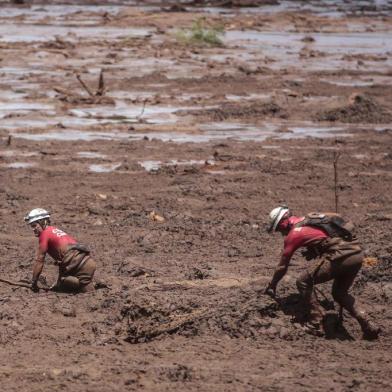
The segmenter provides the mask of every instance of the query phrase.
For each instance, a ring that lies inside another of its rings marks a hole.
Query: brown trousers
[[[319,259],[320,261],[311,271],[307,271],[300,276],[297,280],[297,288],[305,300],[310,306],[310,317],[314,319],[318,319],[322,316],[323,312],[314,294],[314,285],[333,280],[332,295],[335,301],[350,313],[353,317],[357,319],[363,330],[367,330],[369,323],[363,312],[358,309],[355,303],[355,298],[348,292],[362,266],[364,256],[362,252],[341,258],[337,260],[330,260],[329,258]]]
[[[72,273],[72,276],[75,276],[79,281],[82,286],[85,286],[91,283],[96,269],[96,262],[90,257],[88,257],[87,261],[84,263],[80,269],[76,269],[76,271]]]
[[[62,278],[60,285],[60,290],[69,291],[89,291],[92,287],[92,281],[96,268],[96,262],[89,255],[86,260],[81,267],[78,267],[70,271],[62,273]]]

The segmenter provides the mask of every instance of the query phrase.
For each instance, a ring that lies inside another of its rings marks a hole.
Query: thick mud
[[[37,241],[22,219],[29,210],[39,206],[51,210],[53,223],[90,246],[98,263],[95,292],[73,295],[41,291],[37,294],[25,288],[0,283],[1,391],[160,391],[165,390],[262,391],[388,390],[392,381],[391,355],[392,155],[391,1],[334,2],[260,1],[109,2],[54,1],[49,4],[26,0],[0,4],[0,278],[16,282],[30,278]],[[332,302],[330,283],[319,286],[317,297],[328,313],[328,335],[320,337],[305,326],[304,309],[296,289],[295,278],[310,265],[297,254],[279,287],[277,301],[263,294],[280,254],[282,238],[265,233],[268,212],[278,204],[286,201],[296,213],[335,210],[334,174],[333,161],[339,151],[338,172],[339,210],[355,222],[368,258],[352,289],[363,309],[383,328],[379,341],[363,341],[358,325],[345,313],[342,326],[338,322],[339,308]],[[221,41],[216,47],[207,42],[185,42],[178,37],[198,25],[205,29],[218,26]],[[51,284],[56,278],[56,268],[48,257],[41,284]]]

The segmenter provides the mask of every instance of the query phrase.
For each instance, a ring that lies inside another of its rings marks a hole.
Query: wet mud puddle
[[[181,125],[186,122],[177,112],[187,111],[191,114],[193,107],[186,104],[205,99],[212,99],[208,94],[179,94],[176,98],[185,105],[176,103],[152,105],[146,102],[154,99],[156,82],[149,84],[147,91],[133,92],[112,88],[107,93],[114,105],[72,105],[65,110],[58,103],[52,104],[56,94],[40,87],[44,78],[63,79],[64,73],[48,62],[45,55],[16,66],[8,63],[0,69],[5,79],[14,88],[0,94],[0,128],[9,132],[12,137],[36,142],[57,141],[86,141],[155,140],[178,143],[205,143],[221,140],[250,141],[263,141],[268,138],[287,139],[314,137],[318,138],[349,136],[350,126],[320,125],[316,123],[306,122],[295,123],[289,121],[282,123],[263,121],[262,123],[221,121],[200,123],[195,131],[189,132],[181,131]],[[224,46],[218,55],[210,54],[210,58],[219,61],[236,52],[251,61],[256,61],[266,53],[274,60],[269,66],[278,68],[285,65],[300,64],[303,52],[308,50],[325,54],[321,56],[303,57],[305,70],[332,68],[349,67],[354,64],[343,56],[360,54],[381,57],[392,50],[392,37],[390,32],[311,33],[244,30],[227,30],[224,36]],[[0,25],[0,42],[12,44],[40,45],[44,42],[55,42],[60,37],[73,45],[93,44],[95,40],[105,40],[115,44],[125,39],[152,38],[151,42],[158,42],[162,39],[154,28],[121,28],[103,23],[103,18],[117,15],[125,9],[122,5],[104,6],[54,6],[34,6],[18,9],[11,7],[0,7],[0,18],[5,22]],[[140,70],[138,76],[165,69],[167,77],[188,77],[191,68],[193,77],[200,72],[200,66],[189,61],[183,65],[174,58],[154,57],[136,58],[126,46],[121,49],[129,54],[119,62],[107,64],[109,68],[122,70],[114,75],[114,80],[120,80],[125,74],[121,67],[126,67],[132,70]],[[339,12],[343,15],[345,11],[344,1],[337,4],[309,2],[305,7],[318,14]],[[340,79],[323,79],[331,84],[353,86],[367,86],[377,82],[386,82],[390,79],[375,76],[370,81],[352,78]],[[250,92],[246,95],[226,94],[227,101],[235,102],[273,99],[271,93]],[[277,6],[259,7],[258,11],[268,13],[297,10],[299,4],[282,1]],[[88,76],[98,75],[100,69],[88,59],[76,58],[73,64],[89,64]],[[152,131],[124,130],[125,124],[154,124]],[[88,170],[96,172],[114,171],[116,163],[100,165],[91,165]],[[374,60],[375,66],[384,70],[391,65],[391,56],[382,61]],[[146,160],[142,165],[147,170],[153,170],[162,163]],[[35,95],[38,88],[46,92],[38,100],[28,98]],[[219,9],[204,8],[203,12],[219,13]],[[380,1],[377,6],[385,10],[389,4]],[[166,102],[173,98],[167,94],[161,96]],[[197,53],[192,57],[203,59],[204,54]],[[225,8],[225,13],[229,18],[232,13]],[[240,9],[239,13],[246,13],[248,9]],[[159,126],[165,127],[164,131],[159,130]],[[307,34],[311,39],[303,40]],[[107,125],[114,125],[109,131]],[[167,128],[173,124],[173,131]],[[103,131],[96,128],[106,127]],[[17,18],[18,24],[12,19]]]
[[[208,142],[228,139],[240,141],[263,141],[271,137],[278,139],[283,139],[311,137],[326,137],[349,136],[348,127],[345,132],[344,127],[322,127],[307,123],[302,126],[287,126],[285,123],[285,132],[278,132],[281,127],[280,125],[268,123],[259,126],[237,123],[213,123],[200,126],[200,133],[164,132],[137,132],[133,131],[125,132],[107,132],[79,131],[73,130],[51,131],[43,133],[10,132],[11,137],[34,141],[47,141],[52,140],[67,141],[122,140],[126,139],[131,140],[160,140],[165,142],[186,143],[204,143]]]
[[[268,64],[272,69],[279,69],[283,67],[305,67],[310,70],[335,70],[343,67],[349,69],[357,69],[358,65],[356,56],[366,57],[366,64],[371,64],[374,70],[386,72],[392,65],[392,58],[388,55],[392,50],[392,32],[374,33],[363,32],[343,33],[318,33],[306,34],[294,32],[264,32],[247,30],[249,31],[227,31],[224,37],[224,42],[229,46],[238,46],[243,58],[249,61],[256,61],[266,54],[273,61]],[[222,54],[212,57],[218,61],[227,61],[227,55]]]

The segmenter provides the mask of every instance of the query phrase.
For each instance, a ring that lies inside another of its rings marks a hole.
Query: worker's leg
[[[60,287],[58,288],[62,291],[69,292],[75,292],[79,291],[81,286],[80,285],[79,279],[74,276],[69,276],[61,278],[60,283]]]
[[[85,292],[90,291],[94,289],[92,281],[94,274],[96,270],[96,263],[90,256],[88,259],[83,265],[80,270],[79,270],[75,273],[75,277],[79,280],[80,286],[80,291]]]
[[[334,278],[331,269],[330,260],[324,259],[319,261],[315,267],[311,270],[304,273],[298,278],[296,283],[299,292],[303,298],[306,305],[309,306],[309,317],[310,321],[315,322],[320,322],[322,319],[324,314],[324,310],[318,302],[316,297],[314,293],[314,285],[317,284],[326,282]]]
[[[90,256],[79,270],[78,268],[73,274],[61,278],[59,290],[69,292],[85,292],[90,291],[94,289],[92,282],[93,277],[96,269],[96,263]]]
[[[354,281],[354,280],[361,268],[363,260],[363,254],[361,253],[349,257],[343,260],[334,262],[336,265],[336,277],[333,284],[332,293],[334,300],[350,313],[350,315],[356,319],[360,325],[364,335],[364,338],[369,339],[376,339],[381,330],[372,323],[366,315],[365,312],[359,309],[356,304],[355,298],[348,292]]]

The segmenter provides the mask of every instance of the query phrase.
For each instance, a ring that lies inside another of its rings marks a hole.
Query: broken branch
[[[31,287],[31,285],[26,283],[15,282],[5,279],[0,278],[0,282],[5,283],[9,285],[14,286],[28,288],[30,289]],[[41,289],[45,291],[50,291],[50,288],[43,287],[39,287],[40,291]]]
[[[81,85],[84,89],[89,95],[91,97],[95,96],[94,95],[88,87],[81,78],[82,77],[78,74],[76,74],[76,77],[78,81],[79,81]]]
[[[338,160],[340,156],[340,152],[336,151],[335,153],[334,151],[334,159],[333,163],[334,169],[334,183],[335,203],[335,212],[338,213],[339,208],[339,204],[338,185],[338,165],[337,167]]]
[[[100,74],[99,79],[98,88],[96,92],[96,96],[103,96],[105,94],[105,90],[104,73],[103,69],[102,68]]]
[[[143,106],[140,114],[136,117],[138,121],[139,120],[140,120],[144,113],[147,100],[146,98],[143,102]]]

